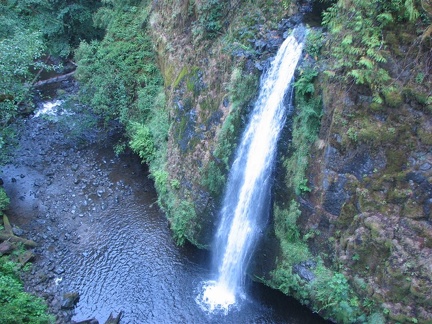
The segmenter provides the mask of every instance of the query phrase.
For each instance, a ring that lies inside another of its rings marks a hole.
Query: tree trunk
[[[48,79],[39,81],[33,84],[33,87],[39,87],[41,86],[59,82],[66,80],[72,76],[76,72],[74,71],[71,72],[63,75],[58,76]]]

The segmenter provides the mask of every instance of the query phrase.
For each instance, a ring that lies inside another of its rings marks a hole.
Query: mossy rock
[[[402,94],[406,101],[413,101],[425,107],[428,103],[428,95],[423,92],[422,92],[410,87],[407,87],[402,90]]]
[[[420,205],[415,201],[411,199],[410,198],[403,206],[403,216],[413,219],[420,219],[424,218],[424,216],[423,207]]]
[[[432,145],[432,131],[427,129],[425,128],[427,127],[423,127],[418,130],[418,135],[421,142],[426,145]]]
[[[386,174],[394,174],[402,171],[407,162],[407,155],[406,157],[407,152],[404,150],[399,149],[399,150],[393,148],[389,148],[386,152],[387,164],[385,171]]]
[[[391,107],[394,108],[401,106],[403,103],[403,97],[400,90],[399,89],[391,88],[384,91],[383,92],[384,99],[386,104]]]
[[[428,297],[430,297],[430,288],[429,284],[426,279],[420,278],[412,278],[411,281],[410,290],[409,290],[412,295],[419,298],[427,304],[427,306],[432,307],[432,299]]]
[[[356,214],[357,215],[358,214],[358,210],[354,202],[350,201],[345,203],[342,207],[341,212],[338,218],[337,217],[336,225],[341,228],[345,228],[350,224],[351,224]]]
[[[387,197],[387,201],[392,203],[401,204],[407,201],[412,194],[413,193],[411,189],[397,188],[395,188],[395,189],[389,192]]]

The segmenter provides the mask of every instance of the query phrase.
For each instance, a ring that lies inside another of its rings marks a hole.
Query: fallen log
[[[44,80],[39,81],[33,84],[32,87],[38,87],[49,84],[56,83],[66,80],[73,76],[73,75],[75,72],[76,71],[72,71],[72,72],[62,75],[54,77]]]
[[[31,247],[36,247],[37,245],[37,243],[31,240],[25,239],[8,233],[0,232],[0,240],[3,241],[8,241],[16,243],[22,243],[26,246]]]
[[[35,255],[30,251],[25,251],[24,253],[19,255],[18,258],[18,262],[21,268],[25,266],[27,263],[33,259]]]
[[[13,235],[13,232],[12,227],[7,216],[4,213],[3,216],[3,221],[4,231],[8,234]]]

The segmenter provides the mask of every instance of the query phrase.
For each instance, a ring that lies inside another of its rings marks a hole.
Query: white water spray
[[[221,221],[216,236],[216,255],[218,267],[218,273],[217,280],[204,282],[202,293],[197,297],[197,301],[203,310],[210,312],[220,311],[227,312],[231,305],[236,304],[236,298],[244,295],[244,289],[245,271],[258,235],[268,216],[271,185],[271,178],[278,136],[285,122],[285,112],[284,97],[292,81],[296,66],[301,56],[305,34],[304,27],[298,27],[282,44],[267,72],[261,80],[259,97],[256,102],[248,125],[244,133],[236,154],[229,176],[221,213]]]

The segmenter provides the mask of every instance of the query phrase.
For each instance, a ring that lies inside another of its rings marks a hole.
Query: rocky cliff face
[[[314,160],[310,161],[309,176],[314,189],[303,201],[302,226],[304,232],[312,228],[320,230],[321,235],[315,237],[310,243],[312,249],[321,253],[325,251],[328,255],[327,260],[338,266],[362,298],[370,298],[385,308],[391,322],[408,322],[413,319],[426,323],[432,319],[430,293],[432,286],[432,228],[431,217],[432,187],[431,120],[430,107],[412,100],[409,95],[402,94],[396,108],[386,104],[377,111],[370,109],[370,98],[361,95],[359,90],[344,92],[334,84],[324,85],[325,113],[320,134],[320,148],[313,147]]]
[[[431,57],[430,43],[417,43],[409,39],[409,32],[387,33],[389,47],[386,68],[392,78],[391,88],[383,93],[383,100],[378,104],[366,86],[336,82],[320,73],[314,84],[313,97],[322,99],[322,117],[318,135],[309,147],[309,159],[292,164],[281,162],[278,167],[273,221],[257,254],[251,272],[269,285],[295,296],[317,312],[338,322],[430,323],[432,319],[430,292],[432,288],[432,147]],[[274,1],[264,4],[253,4],[240,1],[186,1],[168,2],[154,2],[151,24],[161,69],[164,77],[172,127],[170,132],[167,164],[169,191],[168,212],[172,227],[180,236],[202,247],[209,246],[217,221],[217,210],[231,156],[248,113],[249,105],[256,94],[259,75],[267,60],[277,49],[285,32],[296,19],[282,20],[306,9],[306,4]],[[287,161],[295,150],[288,124],[279,159]],[[296,171],[288,169],[293,165],[306,167],[306,176],[301,188],[294,188],[289,178]],[[324,70],[325,64],[308,61]]]
[[[283,40],[282,35],[292,23],[280,19],[295,9],[232,1],[223,2],[215,1],[179,1],[175,3],[158,1],[154,3],[150,23],[161,69],[164,77],[172,126],[169,137],[167,168],[171,192],[167,209],[174,232],[178,229],[179,235],[199,246],[207,246],[212,239],[215,224],[218,201],[222,192],[230,162],[230,158],[248,113],[252,99],[256,95],[259,76],[269,57],[275,53]]]

